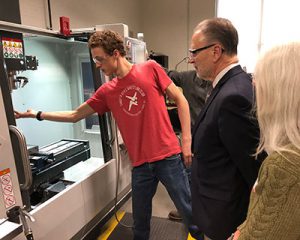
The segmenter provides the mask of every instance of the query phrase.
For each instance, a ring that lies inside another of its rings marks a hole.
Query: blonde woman
[[[264,162],[260,170],[258,178],[251,194],[251,198],[247,218],[231,239],[245,240],[249,239],[262,240],[278,240],[282,239],[295,240],[300,240],[300,92],[300,42],[296,42],[276,47],[267,52],[258,62],[254,74],[257,103],[257,112],[261,133],[260,143],[257,150],[257,154],[264,150],[268,152],[269,156]]]

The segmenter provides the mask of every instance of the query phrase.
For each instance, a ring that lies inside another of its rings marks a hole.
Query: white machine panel
[[[22,206],[22,202],[21,197],[19,184],[17,176],[16,169],[12,147],[9,132],[3,100],[2,92],[0,88],[0,123],[1,121],[0,128],[0,219],[6,217],[6,211],[10,209],[15,206]]]
[[[70,239],[77,233],[102,209],[111,203],[115,195],[116,179],[116,160],[112,158],[112,160],[101,166],[89,175],[78,182],[72,185],[35,209],[31,213],[36,222],[30,223],[31,228],[35,239],[51,240],[55,239],[64,240]],[[125,164],[123,170],[121,166],[119,186],[119,193],[130,190],[130,172]],[[21,240],[25,238],[21,234],[16,240]],[[83,228],[82,237],[86,233]]]
[[[108,24],[96,25],[96,31],[99,31],[107,29],[117,32],[122,36],[124,37],[124,38],[129,36],[129,30],[127,25],[121,23],[118,23],[114,24]]]

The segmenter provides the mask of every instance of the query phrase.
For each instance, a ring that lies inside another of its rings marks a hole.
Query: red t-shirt
[[[151,60],[141,64],[134,65],[128,74],[123,79],[115,78],[101,86],[91,98],[86,101],[94,110],[100,114],[111,111],[117,123],[132,162],[133,166],[138,166],[146,162],[152,162],[164,159],[164,158],[181,152],[179,142],[172,128],[165,104],[164,96],[166,89],[172,82],[160,65]]]

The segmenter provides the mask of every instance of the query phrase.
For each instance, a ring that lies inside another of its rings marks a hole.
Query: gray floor
[[[168,218],[168,215],[171,210],[175,210],[175,207],[167,192],[164,187],[161,183],[159,183],[157,191],[153,199],[153,209],[152,216],[155,216],[164,218]],[[121,210],[132,213],[131,201],[131,197],[122,207]]]
[[[167,219],[153,216],[151,219],[151,225],[150,236],[149,240],[185,240],[188,238],[188,234],[185,229],[183,224],[181,222],[177,222],[171,221]],[[125,226],[118,225],[111,234],[107,240],[129,240],[133,239],[133,234],[132,229],[124,227]],[[126,213],[122,219],[122,223],[130,226],[133,224],[132,213]]]

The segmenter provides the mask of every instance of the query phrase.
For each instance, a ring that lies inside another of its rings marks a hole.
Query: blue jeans
[[[164,185],[176,207],[182,216],[184,222],[187,227],[191,225],[192,218],[191,197],[190,187],[187,174],[181,158],[180,153],[152,163],[146,163],[140,166],[132,168],[132,203],[134,226],[133,230],[134,234],[134,240],[148,240],[150,233],[150,221],[152,213],[152,200],[157,188],[159,180]]]

